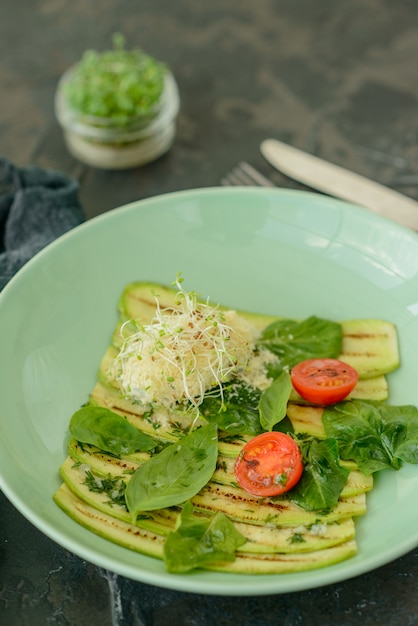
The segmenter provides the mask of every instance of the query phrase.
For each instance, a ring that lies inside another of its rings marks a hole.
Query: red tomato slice
[[[343,400],[354,389],[359,377],[357,371],[349,365],[337,359],[310,359],[302,362],[293,367],[291,373],[291,377],[292,383],[296,391],[306,400],[312,403],[322,405],[329,405]]]
[[[236,478],[239,485],[250,494],[263,497],[279,495],[288,491],[299,481],[303,471],[302,456],[298,445],[294,439],[285,433],[277,432],[265,432],[255,437],[245,444],[237,458],[234,469]]]

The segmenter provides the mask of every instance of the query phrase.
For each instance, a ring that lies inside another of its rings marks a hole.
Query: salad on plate
[[[413,406],[391,406],[388,402],[388,375],[400,366],[397,332],[392,322],[376,319],[335,321],[312,316],[297,320],[227,309],[184,289],[181,274],[170,287],[141,281],[126,286],[119,301],[119,319],[99,368],[97,383],[84,405],[70,417],[68,455],[60,469],[62,483],[54,496],[55,502],[77,522],[105,538],[131,550],[163,560],[168,571],[179,575],[199,568],[246,574],[275,574],[304,571],[330,565],[354,556],[358,550],[355,519],[367,513],[367,493],[372,490],[375,471],[397,470],[405,463],[418,463],[418,409]]]

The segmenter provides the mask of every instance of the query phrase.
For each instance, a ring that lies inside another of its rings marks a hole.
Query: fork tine
[[[246,172],[246,166],[250,167],[249,164],[243,163],[245,162],[240,162],[232,171],[227,174],[225,178],[221,182],[222,184],[232,186],[240,186],[244,185],[249,186],[256,184],[254,180],[248,175],[248,169]]]
[[[229,173],[221,180],[221,184],[225,186],[233,186],[252,185],[251,181],[246,180],[241,177],[241,174],[236,168]]]
[[[239,165],[243,171],[261,186],[275,187],[274,183],[263,175],[252,166],[245,162],[241,162]]]
[[[238,166],[233,169],[228,176],[229,181],[233,185],[248,185],[250,186],[255,184],[255,181],[250,177],[248,173],[243,166],[243,163],[239,163]]]
[[[248,163],[244,162],[240,162],[228,175],[221,180],[221,184],[225,186],[238,186],[242,185],[251,186],[258,186],[275,187],[274,183],[264,176]]]

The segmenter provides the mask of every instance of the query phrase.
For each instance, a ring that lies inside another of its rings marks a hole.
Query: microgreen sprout
[[[93,50],[86,51],[64,87],[64,92],[69,106],[74,110],[84,115],[109,119],[114,123],[124,125],[133,118],[149,114],[160,100],[164,87],[165,76],[167,71],[166,66],[138,49],[126,50],[124,36],[118,33],[113,36],[113,49],[99,53]]]
[[[147,404],[171,408],[178,404],[190,405],[197,409],[206,395],[216,393],[222,397],[222,385],[247,366],[254,349],[255,331],[254,327],[233,311],[224,312],[217,307],[198,301],[197,293],[185,291],[182,286],[183,279],[179,274],[175,283],[178,291],[175,298],[176,308],[162,309],[159,299],[156,295],[156,313],[150,324],[138,326],[136,331],[125,338],[115,362],[116,378],[123,392],[129,397],[133,397]]]

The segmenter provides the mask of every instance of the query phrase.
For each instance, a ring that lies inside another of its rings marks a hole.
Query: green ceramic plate
[[[361,209],[317,194],[273,189],[212,188],[175,193],[144,200],[110,212],[79,227],[46,248],[22,269],[0,295],[0,338],[2,369],[0,380],[0,486],[17,509],[50,538],[86,560],[130,578],[165,587],[208,594],[251,595],[278,593],[306,589],[340,581],[366,572],[395,559],[418,545],[418,466],[408,466],[397,472],[383,472],[376,480],[376,489],[368,496],[368,514],[357,523],[359,554],[353,559],[324,569],[288,575],[244,576],[202,572],[182,576],[168,575],[162,562],[125,550],[85,530],[67,517],[51,500],[60,481],[57,469],[66,456],[67,427],[71,414],[84,403],[95,381],[97,368],[117,319],[116,304],[122,289],[128,281],[141,280],[171,283],[179,270],[184,274],[186,287],[232,307],[286,316],[303,317],[314,314],[337,320],[364,317],[386,318],[398,325],[402,367],[390,377],[390,403],[418,403],[417,369],[418,351],[418,235]]]

